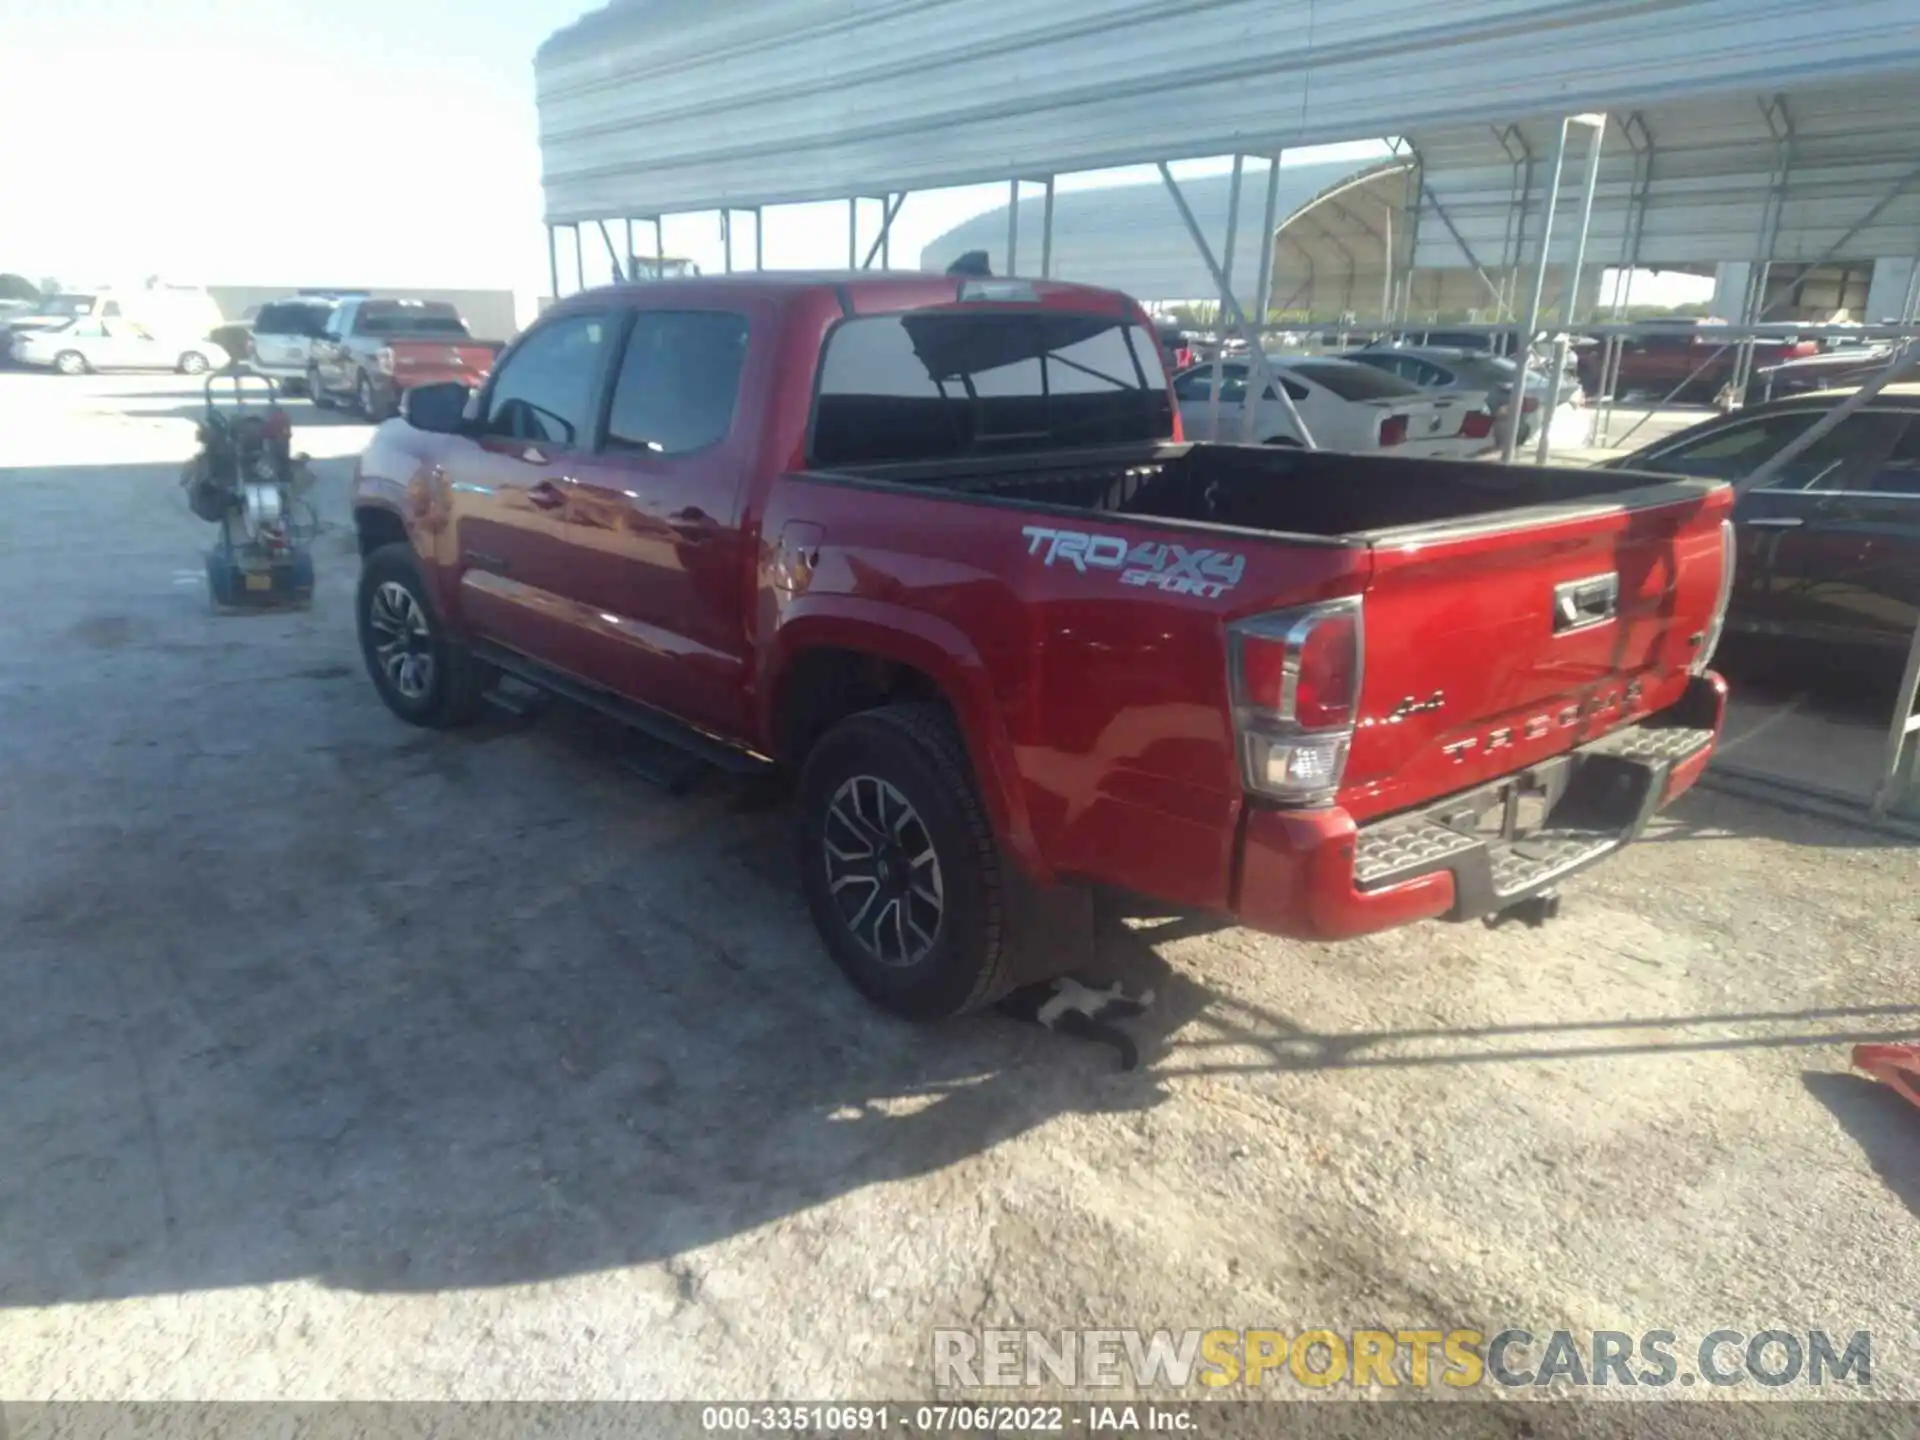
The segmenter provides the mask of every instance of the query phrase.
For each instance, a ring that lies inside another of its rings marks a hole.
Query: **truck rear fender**
[[[787,763],[797,765],[816,733],[799,737],[798,754],[786,739],[793,681],[811,657],[830,652],[875,659],[922,676],[957,718],[995,834],[1033,880],[1046,885],[1055,879],[1034,838],[1012,742],[1000,718],[988,670],[974,646],[958,628],[943,619],[856,597],[824,595],[794,603],[762,645],[757,663],[758,729],[766,744]],[[868,708],[868,698],[855,689],[842,714]]]

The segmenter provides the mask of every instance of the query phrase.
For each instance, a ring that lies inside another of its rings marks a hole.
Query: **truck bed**
[[[1503,525],[1562,518],[1591,507],[1669,503],[1709,492],[1711,485],[1625,471],[1360,455],[1270,447],[1194,443],[1019,456],[1010,455],[835,470],[834,476],[917,487],[1041,508],[1119,515],[1140,520],[1227,527],[1310,541],[1363,545],[1399,532],[1433,530],[1458,533],[1501,515]],[[1509,512],[1539,510],[1535,518]]]

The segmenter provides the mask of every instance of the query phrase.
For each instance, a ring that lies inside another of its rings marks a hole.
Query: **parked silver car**
[[[252,323],[250,365],[255,372],[273,378],[281,390],[292,395],[304,393],[313,359],[313,343],[321,334],[337,302],[332,298],[297,296],[263,305]]]

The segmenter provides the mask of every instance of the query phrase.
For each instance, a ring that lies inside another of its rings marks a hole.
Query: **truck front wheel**
[[[800,858],[808,904],[827,948],[854,985],[879,1007],[905,1019],[931,1022],[986,1004],[1004,992],[1010,980],[999,851],[975,786],[964,745],[949,712],[937,703],[896,704],[850,716],[832,728],[811,751],[799,779]]]
[[[435,609],[412,548],[405,541],[383,545],[366,557],[357,594],[357,626],[363,655],[377,692],[392,713],[411,724],[432,728],[450,728],[472,722],[485,710],[486,669],[460,644],[448,637]]]

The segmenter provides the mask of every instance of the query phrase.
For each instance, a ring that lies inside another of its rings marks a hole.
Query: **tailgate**
[[[1713,625],[1725,566],[1731,563],[1724,523],[1733,501],[1726,487],[1680,483],[1627,492],[1611,502],[1534,509],[1420,532],[1381,532],[1373,536],[1374,574],[1364,602],[1365,650],[1360,713],[1340,800],[1359,820],[1403,809],[1527,767],[1676,701]]]
[[[494,346],[476,342],[411,340],[388,342],[393,358],[393,374],[403,388],[415,378],[457,378],[468,375],[479,378],[489,372],[495,356]]]

